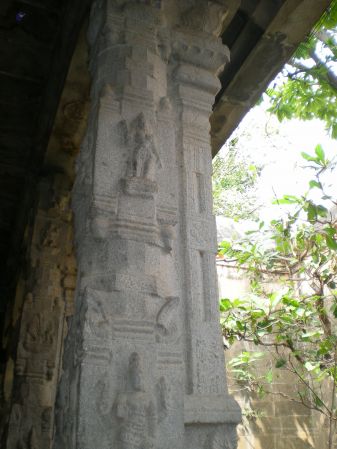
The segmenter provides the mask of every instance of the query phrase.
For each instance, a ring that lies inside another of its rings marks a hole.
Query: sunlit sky
[[[238,145],[241,151],[248,155],[251,160],[258,165],[263,165],[258,187],[258,195],[265,206],[260,210],[260,217],[265,220],[269,220],[278,214],[277,207],[271,204],[275,197],[279,198],[286,194],[299,195],[307,190],[309,180],[313,178],[313,171],[307,167],[308,163],[301,157],[301,151],[314,155],[314,150],[317,144],[321,144],[328,158],[331,159],[337,155],[337,141],[330,139],[325,130],[324,123],[318,120],[302,121],[296,119],[286,120],[280,123],[276,117],[271,115],[266,111],[267,105],[263,104],[255,107],[248,113],[231,137],[239,137]],[[337,171],[327,182],[334,184],[331,191],[337,193]],[[225,155],[226,145],[221,150],[220,154]]]

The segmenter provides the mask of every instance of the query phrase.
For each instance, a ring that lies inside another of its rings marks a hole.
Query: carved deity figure
[[[150,449],[154,448],[156,424],[157,420],[154,402],[150,394],[146,392],[143,383],[143,373],[139,355],[136,353],[132,353],[129,360],[129,374],[130,390],[120,395],[117,401],[117,417],[122,420],[118,437],[119,449]]]
[[[132,156],[131,163],[129,169],[130,175],[136,177],[146,178],[152,181],[155,179],[155,175],[156,169],[161,167],[161,162],[154,143],[152,134],[143,113],[141,113],[137,118],[134,139],[135,147]]]
[[[35,314],[27,324],[25,337],[23,343],[24,348],[29,351],[38,353],[46,350],[52,345],[54,340],[53,335],[54,330],[52,321],[50,320],[43,321],[43,319],[40,314]]]

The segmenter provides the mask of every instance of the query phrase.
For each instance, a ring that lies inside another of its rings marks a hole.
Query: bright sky
[[[277,206],[271,206],[272,202],[275,198],[275,193],[279,199],[285,194],[297,195],[305,192],[308,186],[308,181],[313,178],[311,169],[305,168],[306,162],[301,156],[301,151],[314,155],[315,145],[321,144],[328,158],[331,159],[337,155],[337,141],[329,138],[325,130],[323,122],[316,120],[306,122],[294,119],[284,121],[280,123],[277,118],[266,112],[266,106],[261,105],[254,108],[249,112],[231,137],[239,137],[239,149],[247,154],[255,164],[263,164],[263,168],[258,188],[258,196],[265,205],[260,214],[262,219],[269,220],[275,216]],[[337,199],[337,173],[335,170],[334,179],[334,189]],[[225,145],[220,152],[226,151]]]

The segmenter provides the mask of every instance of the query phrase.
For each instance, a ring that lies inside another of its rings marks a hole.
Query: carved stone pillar
[[[12,405],[8,427],[6,449],[51,449],[54,421],[54,409],[64,334],[66,330],[65,319],[73,313],[73,304],[72,299],[76,281],[76,268],[72,250],[72,234],[70,200],[70,193],[63,187],[67,178],[59,175],[40,183],[39,196],[39,203],[27,256],[29,277],[25,281],[26,293],[23,302],[20,323],[19,342],[17,347]],[[16,307],[20,308],[17,301]]]
[[[216,73],[228,58],[228,51],[216,36],[226,15],[226,8],[219,2],[141,1],[107,0],[94,3],[90,20],[89,37],[91,45],[92,105],[87,135],[82,146],[73,200],[76,222],[76,239],[79,270],[76,301],[76,316],[72,324],[64,354],[63,374],[57,403],[55,448],[60,449],[164,449],[235,448],[235,426],[240,418],[238,407],[227,393],[222,344],[219,326],[215,263],[216,233],[212,210],[211,177],[211,153],[209,139],[209,117],[215,94],[219,88]]]

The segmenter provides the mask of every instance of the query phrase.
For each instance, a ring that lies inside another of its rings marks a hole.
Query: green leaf
[[[335,251],[337,250],[337,241],[333,238],[328,235],[325,236],[327,246],[331,249]]]
[[[270,385],[273,381],[273,373],[271,368],[266,374],[265,379],[266,377],[266,380]]]
[[[277,368],[281,368],[283,367],[287,364],[287,360],[283,358],[278,358],[275,364],[276,369]]]
[[[316,208],[311,202],[308,204],[307,211],[307,218],[309,222],[314,222],[316,220],[317,216],[317,213]]]
[[[317,213],[318,215],[322,217],[326,217],[328,213],[328,212],[327,208],[321,205],[319,205],[316,207]]]
[[[229,310],[233,308],[232,301],[230,299],[226,298],[222,299],[221,298],[220,305],[220,311],[224,312]]]
[[[325,153],[321,145],[317,145],[315,148],[315,152],[320,162],[324,163],[325,161]]]
[[[336,229],[333,227],[329,226],[324,228],[323,229],[323,230],[326,234],[332,238],[334,237],[336,233]]]
[[[321,183],[314,180],[310,180],[309,183],[309,185],[311,189],[316,187],[317,188],[322,189],[322,185]]]
[[[301,156],[306,160],[309,161],[318,163],[316,162],[318,161],[317,157],[310,156],[310,155],[304,152],[301,152]]]
[[[301,199],[295,196],[291,195],[284,195],[282,198],[274,200],[273,203],[274,204],[297,204],[301,203]]]
[[[315,405],[318,407],[322,407],[324,404],[322,400],[316,395],[315,394],[314,399]]]

